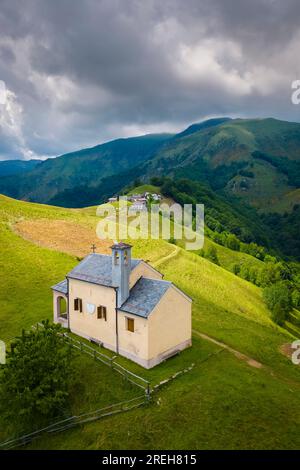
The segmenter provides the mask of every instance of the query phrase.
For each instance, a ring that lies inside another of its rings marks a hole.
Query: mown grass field
[[[157,392],[149,406],[90,424],[53,436],[47,436],[31,444],[32,448],[70,449],[185,448],[194,449],[299,448],[300,397],[300,369],[279,351],[281,345],[292,341],[293,337],[273,324],[262,300],[260,289],[202,258],[161,240],[134,240],[133,255],[149,260],[171,280],[193,297],[193,328],[223,342],[260,362],[262,367],[253,367],[223,348],[194,335],[192,348],[151,370],[147,371],[123,358],[117,359],[120,363],[155,383],[192,364],[194,368]],[[65,275],[78,261],[75,256],[60,251],[61,245],[54,247],[39,246],[37,239],[25,240],[13,229],[17,221],[45,220],[45,224],[59,220],[72,222],[75,231],[77,226],[88,228],[93,238],[97,220],[92,210],[68,210],[16,201],[0,196],[0,241],[1,245],[0,268],[0,338],[9,341],[23,329],[45,318],[52,318],[52,298],[50,286],[63,279]],[[106,404],[104,397],[112,402],[120,396],[128,396],[133,392],[123,383],[115,383],[111,370],[92,363],[86,368],[84,360],[78,372],[77,398],[74,402],[74,411],[86,407],[91,410]],[[227,249],[226,256],[235,259],[236,253]],[[56,236],[53,231],[52,243]]]

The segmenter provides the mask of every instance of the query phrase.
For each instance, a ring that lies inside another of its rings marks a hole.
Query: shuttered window
[[[102,318],[102,306],[98,306],[97,309],[97,318],[100,319]]]
[[[106,322],[107,320],[107,308],[104,306],[98,306],[97,309],[97,317],[98,319],[102,319],[103,318]]]
[[[134,319],[130,318],[127,318],[126,320],[127,326],[127,330],[131,332],[134,332]]]
[[[74,301],[74,309],[75,311],[79,311],[82,312],[83,310],[83,308],[82,299],[78,298],[75,298]]]

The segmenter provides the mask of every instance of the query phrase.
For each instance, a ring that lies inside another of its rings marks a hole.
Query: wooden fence
[[[127,369],[122,366],[118,363],[116,361],[117,356],[110,357],[85,343],[79,340],[72,337],[66,333],[61,333],[66,342],[76,349],[89,355],[95,359],[110,367],[124,377],[124,379],[136,386],[144,390],[146,395],[150,398],[151,391],[150,382]]]
[[[116,356],[111,357],[101,352],[82,341],[74,338],[67,333],[58,333],[62,338],[65,341],[74,348],[90,356],[96,360],[108,366],[113,370],[122,375],[124,379],[144,391],[144,393],[132,399],[110,405],[106,407],[91,412],[69,417],[51,424],[43,428],[27,434],[10,439],[0,443],[0,449],[10,449],[28,444],[46,433],[52,433],[61,432],[75,426],[93,421],[119,413],[124,412],[143,405],[149,402],[151,395],[151,391],[150,382],[130,371],[116,362]],[[43,324],[39,323],[31,328],[35,329],[43,326]]]
[[[108,406],[91,412],[69,417],[51,424],[46,427],[24,435],[0,443],[0,449],[11,449],[15,447],[19,447],[27,444],[47,433],[50,434],[61,432],[71,428],[75,426],[98,420],[102,418],[130,410],[141,406],[149,402],[152,393],[157,391],[163,386],[180,376],[190,371],[194,368],[194,364],[181,370],[157,384],[151,390],[150,382],[125,368],[116,362],[116,356],[110,357],[85,343],[72,337],[67,333],[59,333],[63,340],[75,348],[94,358],[96,360],[110,367],[124,377],[124,379],[143,390],[143,394],[129,400],[113,404]],[[32,328],[37,328],[44,325],[38,324]],[[215,354],[214,352],[209,357]]]
[[[94,421],[123,412],[128,411],[148,403],[147,397],[143,394],[132,399],[125,401],[109,405],[109,406],[96,410],[78,415],[72,416],[62,420],[58,421],[38,430],[0,443],[0,449],[10,449],[28,444],[42,436],[41,435],[58,433],[74,427],[78,425],[82,425]]]

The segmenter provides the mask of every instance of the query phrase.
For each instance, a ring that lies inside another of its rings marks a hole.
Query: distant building
[[[189,297],[170,282],[162,279],[162,274],[140,259],[131,259],[131,246],[124,243],[116,243],[111,247],[113,255],[90,254],[83,259],[74,269],[67,274],[66,279],[52,287],[53,295],[54,322],[62,324],[76,334],[100,344],[136,362],[146,368],[151,368],[175,354],[191,345],[191,311],[192,301]],[[61,312],[61,299],[65,299],[67,306],[67,312]]]
[[[133,194],[129,196],[128,195],[127,201],[134,203],[132,204],[137,203],[137,206],[133,209],[136,210],[145,210],[148,201],[151,195],[154,202],[155,201],[160,201],[163,197],[159,194],[147,192],[146,192],[142,194]],[[110,203],[118,201],[119,197],[115,196],[108,199],[109,204]],[[143,204],[145,207],[142,207]]]
[[[137,201],[132,204],[129,208],[128,212],[129,212],[130,215],[130,212],[142,211],[141,212],[147,211],[147,205],[146,200],[144,201]]]
[[[140,194],[132,194],[134,195],[130,195],[128,198],[129,201],[134,202],[141,198],[143,196]]]
[[[158,201],[162,199],[162,196],[160,194],[148,192],[145,192],[142,196],[148,200],[151,196],[154,201]]]
[[[112,197],[108,199],[108,203],[118,202],[116,201],[118,201],[118,197],[116,196],[114,197]]]

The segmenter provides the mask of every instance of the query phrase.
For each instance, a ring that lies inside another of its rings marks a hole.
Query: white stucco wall
[[[149,344],[148,359],[154,363],[159,359],[177,349],[181,350],[191,345],[191,329],[192,331],[191,316],[192,302],[173,286],[171,286],[152,312],[148,318],[149,328]]]
[[[133,360],[142,364],[148,360],[148,353],[149,349],[148,338],[148,320],[138,316],[119,311],[118,314],[119,347],[119,353],[126,356]],[[134,332],[128,331],[126,318],[130,318],[134,320]]]
[[[70,329],[76,333],[85,337],[95,339],[101,342],[106,347],[116,351],[116,314],[115,310],[116,304],[116,296],[115,289],[72,279],[69,279],[69,321]],[[107,321],[97,318],[97,306],[104,305],[107,309]],[[74,311],[74,298],[81,298],[83,302],[83,312]],[[96,307],[94,314],[87,313],[87,303],[94,304]]]

